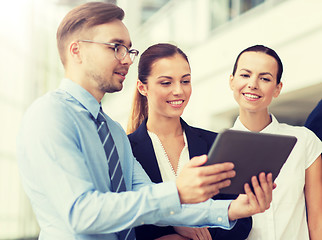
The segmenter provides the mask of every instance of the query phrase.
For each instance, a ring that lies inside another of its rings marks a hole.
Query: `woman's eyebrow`
[[[239,70],[241,71],[243,70],[250,73],[253,72],[248,69],[243,68],[241,69]]]
[[[161,76],[157,77],[157,79],[164,78],[168,79],[172,79],[172,77],[168,76]]]
[[[160,79],[159,78],[173,79],[171,76],[160,76],[156,78]],[[192,75],[189,73],[187,74],[182,75],[181,79],[182,78],[187,77]]]
[[[269,75],[273,77],[273,76],[274,75],[269,72],[262,72],[258,74],[261,75]],[[248,69],[242,68],[244,69],[240,69],[240,71],[243,70],[249,73],[252,73],[252,71]]]
[[[269,75],[273,77],[273,75],[269,72],[263,72],[258,75]]]
[[[188,74],[184,74],[181,78],[187,77],[192,75],[189,73]]]

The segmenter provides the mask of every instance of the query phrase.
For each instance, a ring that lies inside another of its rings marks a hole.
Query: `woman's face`
[[[245,52],[240,56],[235,76],[230,75],[230,85],[235,99],[239,105],[241,110],[252,112],[259,112],[263,111],[267,112],[267,109],[273,98],[278,97],[282,87],[282,83],[277,84],[277,79],[278,65],[275,59],[269,55],[261,52]]]
[[[148,101],[148,106],[149,118],[153,116],[157,118],[164,117],[168,118],[179,117],[181,116],[190,98],[192,90],[191,85],[191,71],[188,63],[180,54],[176,54],[173,56],[160,59],[152,64],[151,73],[147,79],[147,83],[143,84],[138,80],[138,88],[141,94],[146,96]]]

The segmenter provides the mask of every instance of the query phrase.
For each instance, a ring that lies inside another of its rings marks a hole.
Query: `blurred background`
[[[276,50],[284,64],[283,86],[282,94],[274,101],[270,110],[280,121],[295,125],[303,125],[308,115],[322,97],[322,0],[316,0],[143,0],[107,1],[121,6],[126,13],[124,21],[130,32],[134,48],[138,49],[141,53],[150,45],[161,42],[169,42],[178,46],[188,55],[192,70],[192,79],[193,93],[189,104],[184,113],[183,117],[189,124],[216,131],[231,127],[238,113],[238,108],[229,89],[228,81],[235,59],[241,50],[255,44],[264,44]],[[63,76],[63,69],[59,59],[56,44],[56,30],[64,15],[75,6],[90,1],[78,0],[0,0],[0,74],[0,106],[1,110],[0,129],[0,239],[37,239],[39,229],[28,200],[22,189],[16,164],[15,140],[23,114],[28,106],[38,97],[58,86]],[[105,96],[103,102],[104,111],[126,128],[128,117],[136,80],[137,60],[131,68],[126,80],[123,91]]]

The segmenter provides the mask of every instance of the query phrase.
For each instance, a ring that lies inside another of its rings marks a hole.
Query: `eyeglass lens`
[[[127,52],[128,53],[131,59],[131,61],[134,61],[135,55],[136,54],[132,52],[128,52],[128,50],[125,46],[121,45],[118,45],[115,49],[115,54],[117,59],[119,60],[123,60],[126,56]]]

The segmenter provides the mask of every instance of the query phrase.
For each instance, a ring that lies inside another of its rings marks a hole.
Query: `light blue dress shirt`
[[[100,105],[93,96],[79,85],[68,79],[63,79],[60,88],[55,91],[49,93],[35,101],[25,114],[17,140],[18,165],[24,188],[30,200],[40,226],[40,240],[91,239],[117,239],[115,232],[142,224],[200,226],[221,226],[226,229],[232,228],[235,222],[229,222],[227,213],[230,201],[216,201],[210,200],[200,204],[181,205],[175,182],[152,184],[150,180],[139,163],[135,160],[126,134],[120,125],[106,115],[107,123],[116,144],[127,188],[127,192],[115,193],[110,191],[111,185],[106,157],[94,122],[99,112]]]

